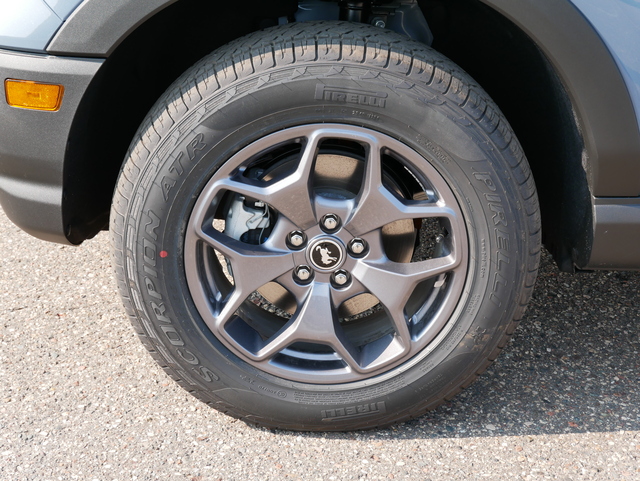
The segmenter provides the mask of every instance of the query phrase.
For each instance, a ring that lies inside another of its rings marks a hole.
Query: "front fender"
[[[53,38],[47,48],[48,53],[63,55],[79,55],[97,57],[106,57],[133,31],[140,25],[159,11],[176,2],[176,0],[85,0],[71,15]]]

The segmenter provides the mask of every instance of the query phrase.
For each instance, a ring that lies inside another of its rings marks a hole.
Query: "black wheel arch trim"
[[[617,64],[598,33],[580,11],[567,0],[480,0],[509,19],[531,37],[548,58],[566,87],[582,132],[587,157],[586,164],[592,195],[603,197],[631,197],[640,195],[640,133],[638,119],[626,84]]]

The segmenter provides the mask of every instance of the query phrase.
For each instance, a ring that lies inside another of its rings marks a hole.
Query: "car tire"
[[[284,25],[249,35],[213,52],[183,74],[157,103],[139,129],[124,163],[113,200],[111,227],[117,279],[126,310],[143,343],[166,372],[185,389],[212,407],[253,424],[291,430],[352,430],[384,426],[424,414],[468,386],[498,355],[522,317],[536,278],[540,249],[540,218],[535,186],[525,155],[506,120],[486,93],[459,67],[430,48],[402,36],[367,25],[333,22]]]

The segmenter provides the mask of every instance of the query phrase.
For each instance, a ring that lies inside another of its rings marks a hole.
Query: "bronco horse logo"
[[[315,251],[320,252],[321,258],[321,262],[325,265],[330,265],[338,259],[337,257],[332,257],[329,248],[320,245],[316,246]]]

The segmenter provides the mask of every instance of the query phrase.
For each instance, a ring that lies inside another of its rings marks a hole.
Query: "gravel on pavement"
[[[355,433],[321,434],[274,431],[252,427],[210,409],[175,385],[147,355],[128,324],[113,281],[108,233],[103,233],[77,248],[42,242],[20,231],[0,211],[0,480],[185,480],[189,481],[286,479],[321,480],[374,479],[458,480],[486,478],[493,480],[536,479],[640,480],[640,273],[599,272],[574,275],[559,273],[549,256],[545,254],[533,301],[510,346],[480,379],[452,401],[419,419],[387,429]]]

